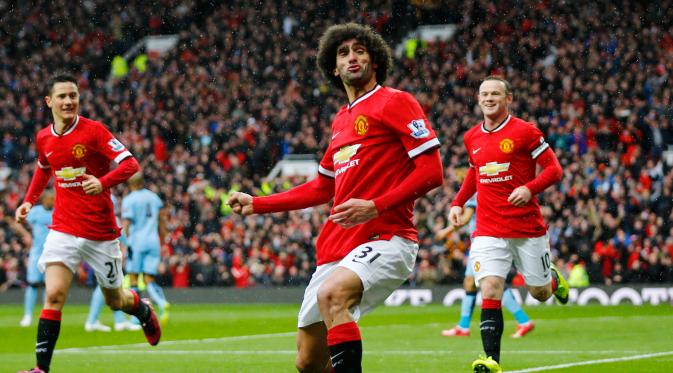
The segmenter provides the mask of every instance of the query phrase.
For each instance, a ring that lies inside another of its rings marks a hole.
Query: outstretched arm
[[[330,201],[334,195],[334,179],[319,174],[315,179],[284,192],[264,197],[253,197],[246,193],[236,192],[232,193],[228,201],[234,212],[243,215],[249,215],[255,213],[266,213],[286,211],[301,209],[326,203]]]
[[[41,167],[38,161],[38,166],[36,169],[23,202],[17,209],[15,213],[15,220],[19,223],[24,223],[27,216],[31,208],[35,204],[46,187],[51,177],[50,169]]]
[[[334,214],[330,216],[330,220],[344,228],[348,228],[369,221],[384,212],[410,200],[414,200],[439,186],[443,184],[443,169],[438,149],[423,153],[413,159],[415,168],[399,185],[383,195],[372,200],[350,199],[339,205],[334,207]]]

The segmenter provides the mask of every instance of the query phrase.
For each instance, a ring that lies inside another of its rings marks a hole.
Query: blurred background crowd
[[[512,114],[538,124],[565,169],[563,181],[539,195],[557,264],[566,271],[580,270],[593,284],[673,282],[673,160],[667,151],[673,143],[673,82],[673,3],[669,0],[656,3],[599,0],[590,4],[546,1],[375,1],[350,4],[336,1],[243,1],[217,6],[204,1],[126,1],[119,3],[89,0],[74,5],[60,0],[20,3],[0,1],[0,130],[0,289],[23,286],[29,246],[13,228],[14,211],[23,198],[35,165],[34,134],[52,120],[44,102],[46,78],[55,70],[70,69],[79,79],[82,115],[105,123],[142,164],[148,188],[158,193],[168,206],[170,233],[163,246],[158,283],[175,287],[203,286],[306,285],[315,266],[314,247],[319,228],[330,210],[328,205],[292,212],[242,218],[232,214],[226,203],[229,192],[239,190],[261,195],[282,191],[306,180],[299,178],[264,179],[274,165],[287,154],[315,154],[319,160],[331,137],[330,120],[347,99],[320,76],[315,64],[318,38],[329,25],[349,21],[372,25],[394,48],[410,30],[427,23],[452,23],[457,26],[452,39],[431,41],[407,40],[385,85],[411,92],[418,99],[441,140],[446,184],[416,202],[420,247],[417,267],[409,281],[412,286],[457,285],[462,281],[469,236],[463,228],[438,241],[434,234],[446,225],[448,208],[468,167],[461,134],[481,120],[475,96],[481,79],[490,74],[502,74],[513,86]],[[155,56],[106,83],[111,61],[145,35],[164,33],[179,34],[178,46],[162,56]],[[92,277],[84,265],[78,279],[90,286]],[[121,199],[129,190],[120,185],[112,191]]]

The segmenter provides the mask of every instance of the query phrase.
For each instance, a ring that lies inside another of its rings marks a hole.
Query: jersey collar
[[[492,130],[487,130],[484,125],[484,121],[483,123],[482,121],[481,128],[484,133],[492,133],[496,132],[500,130],[506,126],[512,117],[510,113],[497,127]]]
[[[378,83],[375,87],[361,96],[348,105],[348,110],[351,110],[354,106],[370,97],[381,88],[382,88]]]
[[[51,131],[53,135],[59,137],[67,135],[73,131],[77,125],[79,121],[79,115],[76,115],[76,117],[73,125],[64,133],[60,135],[55,131],[54,124],[52,123],[51,127]]]

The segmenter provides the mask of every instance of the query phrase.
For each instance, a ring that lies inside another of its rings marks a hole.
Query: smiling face
[[[508,93],[504,82],[497,80],[486,80],[480,85],[478,98],[478,102],[485,118],[495,121],[503,119],[508,113],[508,106],[512,101],[512,95],[510,91]]]
[[[376,66],[372,64],[370,55],[365,45],[360,42],[356,39],[352,39],[343,42],[337,47],[336,60],[336,67],[333,75],[340,77],[344,84],[348,86],[359,87],[364,87],[376,80],[375,71]]]
[[[56,122],[71,123],[74,119],[78,112],[79,106],[79,94],[77,85],[71,82],[58,82],[54,83],[50,92],[50,95],[45,97],[45,100],[53,115]]]

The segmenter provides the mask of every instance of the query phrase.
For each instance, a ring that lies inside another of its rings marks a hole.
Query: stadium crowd
[[[80,81],[82,115],[105,122],[142,164],[148,187],[161,195],[168,207],[170,235],[165,239],[158,283],[175,287],[203,286],[306,285],[315,266],[314,249],[316,235],[329,210],[329,205],[287,213],[242,218],[232,214],[226,203],[228,193],[238,190],[267,195],[304,181],[300,178],[265,180],[269,170],[286,154],[315,154],[319,160],[330,138],[330,120],[345,100],[342,93],[330,87],[314,66],[318,35],[329,25],[350,20],[373,26],[394,45],[402,41],[396,25],[414,26],[422,13],[405,1],[375,1],[362,8],[330,1],[241,1],[204,12],[205,2],[192,1],[178,11],[171,1],[162,1],[157,12],[145,12],[146,2],[132,2],[123,7],[96,0],[90,0],[68,13],[64,1],[44,2],[38,8],[20,7],[1,16],[8,30],[0,40],[0,56],[4,56],[0,78],[2,144],[0,148],[0,289],[23,284],[28,245],[12,228],[14,208],[21,202],[35,164],[34,133],[51,121],[42,99],[48,74],[61,67],[76,71]],[[564,167],[564,181],[539,196],[557,263],[569,272],[575,265],[584,267],[592,284],[673,282],[673,160],[667,151],[673,143],[673,85],[669,79],[673,64],[673,4],[600,1],[575,7],[553,2],[515,2],[521,6],[486,0],[464,2],[450,1],[457,27],[451,40],[407,44],[386,84],[415,94],[439,136],[445,169],[445,185],[417,201],[416,214],[421,249],[411,285],[460,284],[469,240],[464,229],[454,233],[444,242],[436,242],[433,233],[445,226],[448,209],[468,166],[461,134],[480,120],[475,94],[480,80],[488,74],[501,74],[511,82],[514,90],[513,114],[538,124]],[[108,89],[98,66],[141,35],[178,30],[179,45],[163,56],[149,59],[146,71],[132,70]],[[86,284],[93,278],[83,266],[79,280]],[[110,21],[94,22],[105,14],[115,14]],[[113,191],[120,198],[128,191],[122,186]]]

